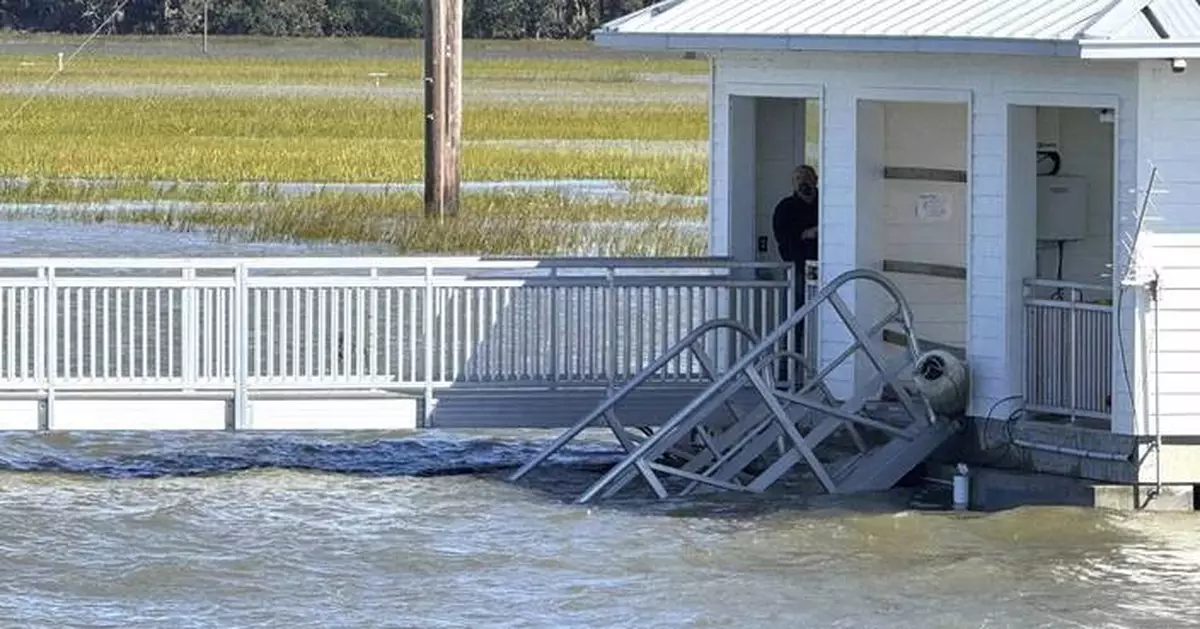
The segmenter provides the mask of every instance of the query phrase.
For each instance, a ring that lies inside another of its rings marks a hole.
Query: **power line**
[[[103,22],[68,56],[60,63],[46,80],[41,84],[40,88],[45,89],[63,72],[68,64],[96,37],[118,16],[130,0],[120,0],[118,4]],[[18,107],[4,122],[3,128],[12,124],[20,115],[39,95],[36,91],[22,102]]]

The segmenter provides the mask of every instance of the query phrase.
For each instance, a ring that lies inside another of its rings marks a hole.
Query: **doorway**
[[[733,96],[730,101],[729,204],[730,252],[735,259],[771,263],[782,262],[773,227],[774,210],[780,201],[793,194],[793,173],[798,166],[808,164],[820,172],[821,138],[821,100],[815,97]],[[759,334],[765,335],[794,311],[798,300],[781,299],[750,305],[750,320]],[[817,326],[811,318],[802,337],[794,340],[796,349],[806,356],[815,356]],[[807,289],[802,271],[794,274],[795,282],[793,289],[801,293]],[[782,280],[786,272],[780,270],[760,279]]]
[[[793,193],[793,173],[796,167],[803,164],[813,166],[819,174],[819,140],[820,112],[818,99],[761,97],[753,99],[755,107],[754,239],[755,261],[772,262],[781,261],[773,232],[773,215],[778,202]]]
[[[1023,346],[1025,407],[1033,413],[1107,421],[1112,411],[1114,250],[1115,196],[1116,115],[1113,109],[1098,107],[1013,105],[1009,110],[1009,233],[1017,235],[1008,263],[1023,280]]]

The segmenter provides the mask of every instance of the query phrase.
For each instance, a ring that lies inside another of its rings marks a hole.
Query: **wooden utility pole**
[[[427,217],[441,218],[456,214],[459,206],[459,156],[461,144],[461,68],[462,0],[426,0],[425,7],[425,204]]]
[[[452,215],[457,215],[460,203],[461,146],[462,142],[462,62],[463,0],[443,0],[447,5],[447,55],[445,67],[446,77],[447,108],[446,149],[444,169],[446,211]]]
[[[208,33],[209,27],[208,23],[209,11],[209,0],[205,0],[203,10],[203,39],[202,41],[203,53],[207,55],[209,51],[208,42]]]

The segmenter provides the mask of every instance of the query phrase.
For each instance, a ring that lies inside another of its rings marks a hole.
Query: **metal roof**
[[[621,32],[648,32],[682,34],[718,33],[727,34],[788,34],[866,36],[987,37],[1060,40],[1072,39],[1113,4],[1113,0],[757,0],[685,0],[681,2],[663,4],[635,16],[618,27]]]
[[[1082,56],[1128,56],[1131,43],[1160,57],[1167,47],[1178,48],[1181,42],[1189,44],[1200,57],[1200,0],[667,0],[604,25],[594,33],[600,43],[632,47],[714,49],[985,52]],[[1093,46],[1119,51],[1115,54],[1087,55],[1085,49]]]
[[[1200,0],[1154,0],[1141,9],[1139,17],[1132,20],[1123,28],[1112,34],[1114,38],[1132,38],[1153,37],[1178,39],[1197,36],[1200,32]]]

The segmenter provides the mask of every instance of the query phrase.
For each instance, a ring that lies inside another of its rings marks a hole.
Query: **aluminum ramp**
[[[803,462],[829,494],[889,490],[953,434],[960,423],[936,415],[924,399],[910,395],[900,380],[910,373],[920,357],[912,327],[912,311],[895,285],[884,274],[861,268],[838,276],[765,338],[761,338],[734,320],[717,320],[701,325],[642,371],[513,474],[511,480],[519,480],[584,431],[603,422],[612,432],[627,454],[579,497],[581,503],[614,496],[640,476],[659,498],[689,494],[703,488],[758,493],[766,490]],[[685,350],[694,353],[712,384],[656,429],[634,433],[623,426],[613,410],[623,399]],[[779,349],[803,320],[807,326],[817,325],[814,313],[823,305],[830,306],[853,341],[841,354],[818,371],[808,357]],[[857,289],[864,283],[879,286],[891,303],[878,321],[864,327],[838,292],[844,288]],[[707,335],[722,329],[733,331],[754,344],[722,371],[700,345]],[[833,397],[826,381],[848,361],[861,356],[874,374],[845,400]],[[885,418],[872,417],[868,410],[886,385],[896,395],[899,414]],[[897,326],[910,342],[888,357],[881,336],[887,326]],[[804,384],[778,383],[774,377],[782,360],[802,367]]]

